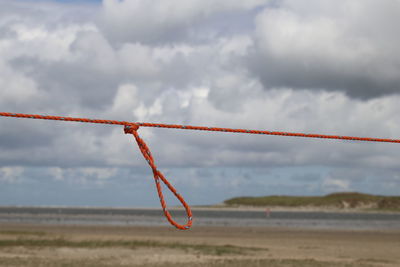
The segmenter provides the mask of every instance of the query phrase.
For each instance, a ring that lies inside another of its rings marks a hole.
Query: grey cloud
[[[183,42],[208,39],[219,32],[209,26],[212,21],[219,26],[227,26],[227,24],[222,24],[218,17],[222,15],[242,17],[243,11],[250,11],[260,6],[265,5],[267,1],[263,0],[254,0],[243,2],[237,2],[222,0],[217,2],[207,0],[205,1],[191,0],[183,2],[179,1],[125,1],[105,0],[103,3],[103,13],[100,19],[102,27],[110,39],[123,42],[160,43]]]
[[[394,78],[385,80],[374,77],[376,75],[373,70],[367,71],[363,67],[369,66],[355,66],[348,68],[336,69],[332,67],[327,63],[320,62],[308,59],[292,60],[284,58],[265,57],[261,59],[254,55],[251,68],[259,76],[261,81],[266,88],[280,88],[278,87],[290,88],[336,91],[343,91],[351,97],[362,99],[367,99],[379,97],[383,95],[396,94],[400,92],[400,80]]]
[[[225,127],[322,133],[380,135],[399,132],[394,115],[398,112],[396,98],[376,98],[376,103],[357,101],[347,98],[344,94],[291,89],[273,89],[265,91],[262,86],[246,68],[242,60],[247,57],[251,46],[261,46],[261,40],[253,38],[242,29],[239,35],[232,32],[216,40],[209,40],[203,43],[194,43],[189,35],[180,44],[142,44],[137,42],[116,44],[92,21],[86,24],[68,23],[63,27],[64,20],[60,18],[58,30],[48,29],[41,32],[49,46],[49,52],[59,49],[59,53],[45,53],[39,49],[25,49],[43,44],[34,38],[24,41],[11,39],[16,49],[4,50],[9,57],[1,61],[6,67],[3,75],[14,82],[24,79],[29,80],[34,93],[32,98],[24,99],[22,93],[9,96],[12,91],[2,88],[1,95],[9,98],[0,100],[3,108],[24,112],[31,112],[106,118],[123,120],[189,124]],[[152,149],[157,161],[163,166],[261,166],[266,167],[316,164],[334,166],[361,166],[374,163],[378,167],[396,165],[393,149],[384,149],[377,146],[368,147],[354,146],[338,143],[323,144],[318,141],[259,136],[242,136],[226,134],[186,132],[182,133],[171,130],[139,130]],[[145,164],[131,138],[122,134],[122,129],[109,130],[100,127],[72,126],[51,127],[46,125],[50,129],[49,133],[36,132],[31,129],[35,142],[24,151],[23,126],[13,126],[13,130],[2,130],[2,146],[8,150],[2,159],[4,164],[18,164],[58,166],[141,166]],[[245,16],[259,4],[243,8]],[[260,50],[259,57],[265,60],[265,50]],[[321,71],[319,79],[323,82],[325,73]],[[224,9],[214,12],[220,15],[225,13]],[[43,136],[47,141],[39,141],[39,136]],[[372,125],[382,123],[381,128]],[[374,152],[379,159],[371,157]],[[57,38],[66,35],[70,38]],[[33,16],[33,20],[41,21]],[[29,32],[29,24],[25,30]]]
[[[11,62],[13,67],[21,72],[25,68],[33,69],[25,74],[32,78],[37,82],[39,89],[53,96],[52,100],[45,104],[49,108],[58,109],[59,111],[68,112],[74,109],[84,106],[94,109],[101,109],[110,104],[110,102],[120,81],[119,77],[98,71],[90,67],[80,64],[67,64],[62,62],[50,63],[42,62],[38,59],[26,58],[18,58]]]
[[[36,148],[45,145],[54,141],[55,136],[49,131],[41,127],[35,127],[36,125],[30,122],[15,121],[11,119],[3,119],[0,123],[1,130],[0,133],[0,148],[5,152],[9,149],[20,149],[20,150]],[[14,129],[18,129],[17,131]]]
[[[256,44],[253,52],[249,59],[250,68],[261,81],[266,88],[274,88],[283,87],[287,88],[338,91],[342,91],[351,97],[366,99],[374,98],[384,95],[399,93],[400,87],[399,70],[400,60],[396,45],[400,31],[395,25],[399,24],[400,12],[400,6],[398,1],[386,1],[377,3],[376,1],[344,1],[339,5],[333,1],[288,1],[282,1],[279,6],[272,9],[267,8],[259,14],[256,20]]]

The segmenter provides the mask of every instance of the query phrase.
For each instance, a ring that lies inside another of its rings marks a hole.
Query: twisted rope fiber
[[[12,113],[0,112],[0,116],[7,117],[37,119],[63,121],[117,125],[123,125],[125,134],[132,134],[136,141],[143,156],[148,163],[152,170],[160,202],[165,216],[170,223],[177,228],[183,230],[189,229],[192,225],[192,213],[189,206],[182,197],[158,169],[151,154],[150,150],[144,140],[138,135],[137,130],[141,127],[172,128],[175,129],[196,130],[222,132],[241,133],[252,134],[273,135],[312,138],[332,139],[374,142],[400,143],[400,139],[390,139],[348,136],[327,135],[284,132],[251,130],[241,129],[221,128],[213,127],[193,126],[170,124],[164,124],[148,123],[107,120],[82,118],[51,116],[32,114]],[[185,209],[188,219],[185,225],[178,224],[172,217],[167,209],[167,205],[164,198],[160,181],[164,183],[167,187],[181,203]]]

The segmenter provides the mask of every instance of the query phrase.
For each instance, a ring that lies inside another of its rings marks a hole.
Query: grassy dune
[[[224,203],[229,206],[253,206],[260,207],[264,206],[295,207],[316,207],[337,208],[342,209],[346,208],[361,209],[395,211],[400,211],[400,196],[380,196],[351,192],[349,193],[336,193],[323,196],[276,196],[254,197],[239,197],[226,200]]]

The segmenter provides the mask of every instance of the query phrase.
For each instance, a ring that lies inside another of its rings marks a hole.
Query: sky
[[[389,138],[400,138],[400,54],[398,50],[400,30],[400,0],[348,0],[253,0],[242,1],[220,0],[141,0],[65,1],[0,0],[0,111],[164,123]],[[335,192],[354,191],[385,195],[398,195],[400,190],[400,157],[398,144],[371,143],[282,137],[140,128],[139,133],[148,144],[159,168],[190,204],[195,205],[220,203],[226,199],[238,196],[289,195],[323,195]],[[133,138],[123,133],[123,129],[115,126],[0,118],[0,205],[85,206],[158,207],[158,200],[151,171],[142,157]],[[173,206],[179,203],[166,192],[168,202]]]

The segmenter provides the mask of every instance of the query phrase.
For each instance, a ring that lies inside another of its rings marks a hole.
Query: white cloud
[[[100,186],[105,184],[107,180],[115,179],[118,173],[118,168],[93,167],[86,167],[68,168],[52,167],[50,168],[46,168],[45,171],[48,175],[56,181],[66,182],[67,184],[74,185],[86,185],[95,184]]]
[[[79,33],[75,33],[75,38],[74,42],[70,46],[77,61],[82,64],[90,64],[90,68],[98,69],[100,71],[108,73],[116,70],[118,62],[117,61],[115,51],[101,33],[100,34],[96,28],[95,30],[88,32]]]
[[[136,86],[130,84],[126,84],[120,86],[115,96],[111,110],[111,114],[115,115],[116,117],[119,116],[127,114],[128,115],[134,115],[134,111],[137,106],[139,103],[139,98],[137,94],[138,90]]]
[[[149,47],[136,43],[134,44],[124,44],[118,52],[119,62],[122,64],[121,69],[134,77],[138,77],[149,76],[152,78],[159,74],[159,68],[157,62],[152,54],[154,50]]]
[[[47,169],[48,174],[55,180],[57,181],[61,181],[64,180],[64,172],[62,168],[56,167],[52,167]]]
[[[0,75],[3,77],[0,81],[0,103],[13,103],[21,105],[38,98],[39,92],[37,85],[35,81],[17,72],[11,68],[5,63],[0,60]]]
[[[82,168],[80,170],[83,175],[87,177],[92,177],[95,179],[103,180],[108,179],[112,177],[117,173],[117,169],[113,168]]]
[[[16,23],[11,26],[9,30],[15,33],[14,45],[10,48],[10,55],[17,56],[21,56],[38,57],[42,60],[50,61],[67,60],[72,56],[69,50],[71,44],[75,41],[77,34],[84,32],[87,34],[90,32],[95,31],[95,26],[91,24],[86,24],[80,25],[74,24],[65,26],[61,26],[51,29],[47,28],[43,25],[37,25],[39,26]]]
[[[20,182],[22,179],[22,177],[21,177],[24,173],[24,168],[22,167],[1,167],[0,170],[0,182],[5,183],[9,183],[11,184]]]
[[[349,186],[349,182],[345,180],[335,179],[331,179],[327,178],[329,179],[325,179],[322,186],[324,191],[328,193],[333,192],[348,192],[351,190]]]

